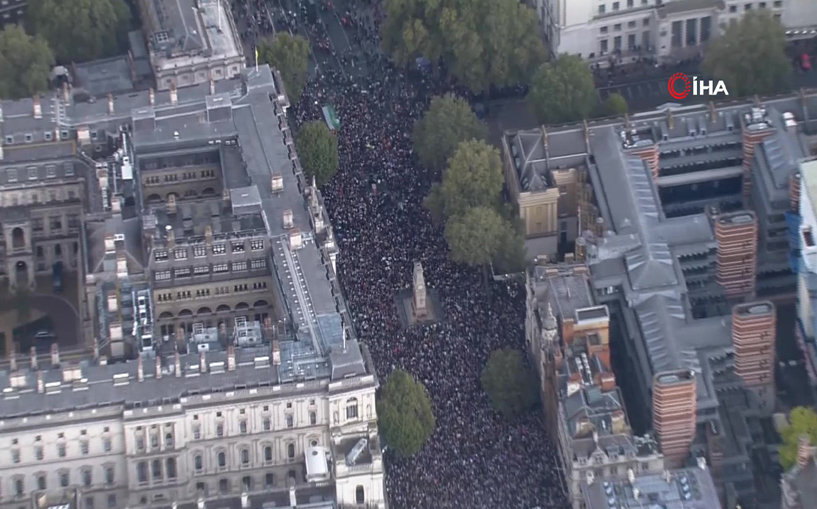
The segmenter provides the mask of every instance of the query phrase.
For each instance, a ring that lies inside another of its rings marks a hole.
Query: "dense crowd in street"
[[[412,458],[400,459],[388,454],[386,484],[391,509],[534,508],[560,509],[567,506],[554,454],[536,411],[511,424],[492,410],[478,378],[491,350],[506,346],[523,348],[524,288],[517,283],[494,283],[490,303],[479,271],[450,263],[441,228],[434,226],[421,204],[432,183],[432,176],[420,167],[412,153],[411,130],[433,95],[448,91],[421,72],[411,76],[392,67],[383,56],[368,49],[377,47],[377,24],[383,16],[375,1],[374,8],[338,15],[359,49],[368,72],[354,79],[342,69],[326,69],[309,83],[294,113],[297,124],[322,118],[321,106],[333,104],[340,120],[339,139],[340,170],[323,191],[340,249],[338,270],[358,333],[370,349],[381,381],[395,368],[404,368],[427,386],[437,421],[434,433],[422,451]],[[427,285],[437,293],[445,319],[438,324],[402,329],[395,298],[398,292],[410,287],[414,261],[423,263]],[[261,10],[250,0],[253,4],[238,8],[250,17]],[[343,55],[335,55],[342,66],[346,60]],[[253,38],[260,31],[250,28]]]
[[[342,124],[339,132],[340,172],[323,191],[341,249],[338,268],[357,329],[372,353],[379,376],[383,379],[395,368],[405,368],[425,384],[430,394],[437,419],[437,427],[427,446],[414,458],[387,461],[387,486],[392,509],[494,508],[566,508],[555,457],[536,413],[511,424],[492,410],[478,378],[491,350],[508,345],[523,348],[524,289],[516,283],[495,283],[490,305],[479,272],[449,262],[441,229],[434,226],[420,204],[431,185],[431,175],[421,169],[412,154],[410,131],[432,95],[444,91],[428,83],[414,81],[382,62],[366,83],[351,83],[344,77],[331,72],[309,86],[297,113],[299,122],[321,118],[321,105],[334,104]],[[441,324],[402,330],[394,297],[399,290],[410,287],[414,261],[423,263],[427,284],[438,292],[446,319]]]

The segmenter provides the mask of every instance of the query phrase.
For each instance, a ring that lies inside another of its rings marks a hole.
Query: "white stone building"
[[[681,59],[697,54],[710,39],[717,36],[721,26],[738,20],[744,13],[754,9],[771,9],[774,16],[780,19],[792,38],[813,36],[817,27],[817,6],[809,0],[773,0],[760,2],[748,0],[535,0],[534,5],[540,19],[542,30],[554,54],[575,54],[594,62],[606,63],[610,57],[619,57],[625,62],[644,56],[655,57],[662,61]]]

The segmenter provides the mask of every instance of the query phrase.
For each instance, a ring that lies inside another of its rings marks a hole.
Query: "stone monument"
[[[412,310],[413,316],[415,321],[422,321],[428,317],[427,296],[422,265],[420,262],[415,262],[413,272],[413,289]]]
[[[407,328],[416,325],[429,324],[441,321],[443,317],[441,306],[434,289],[426,287],[423,268],[421,262],[414,262],[411,288],[405,288],[398,293],[395,299],[402,325]]]

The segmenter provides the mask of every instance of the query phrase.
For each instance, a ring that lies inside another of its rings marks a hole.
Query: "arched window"
[[[148,482],[148,468],[147,463],[143,461],[138,464],[138,483],[144,483]]]
[[[222,468],[226,467],[226,455],[223,451],[218,453],[217,458],[218,468]]]
[[[250,461],[250,457],[249,450],[246,449],[242,449],[240,455],[241,453],[241,462],[243,466],[245,466],[249,465]]]
[[[346,403],[346,419],[354,419],[358,418],[358,402],[356,398],[350,398]]]
[[[317,423],[317,419],[316,412],[312,411],[309,415],[310,415],[310,425],[316,425]]]
[[[166,470],[168,479],[176,479],[176,462],[174,458],[168,458],[166,461]]]
[[[153,460],[152,463],[152,475],[154,479],[154,480],[159,479],[161,479],[162,475],[162,470],[161,461],[159,460]]]
[[[291,443],[287,445],[287,455],[289,459],[294,459],[295,457],[295,444]]]
[[[203,459],[201,455],[196,455],[194,458],[194,467],[197,472],[199,472],[203,470]]]
[[[25,246],[25,237],[23,229],[19,227],[15,227],[12,231],[12,244],[13,248],[21,248]]]
[[[271,446],[268,446],[264,447],[264,461],[269,462],[271,462],[273,459],[272,447]]]
[[[364,504],[365,502],[365,494],[364,487],[360,485],[359,484],[356,488],[355,496],[357,505],[358,504]]]

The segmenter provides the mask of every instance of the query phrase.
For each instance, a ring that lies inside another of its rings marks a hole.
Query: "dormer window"
[[[5,143],[6,145],[10,145],[14,143],[14,139],[13,135],[6,135],[5,138]]]
[[[31,143],[33,140],[33,135],[29,133],[25,134],[25,142],[27,143]]]
[[[53,139],[53,135],[51,132],[47,131],[45,132],[44,133],[44,137],[45,141],[52,141]]]

